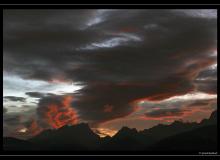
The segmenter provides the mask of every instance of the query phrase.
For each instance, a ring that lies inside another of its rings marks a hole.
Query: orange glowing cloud
[[[93,131],[101,137],[103,137],[110,136],[110,137],[114,136],[117,132],[117,130],[110,129],[106,128],[93,128]]]
[[[44,117],[49,125],[53,128],[57,129],[65,125],[73,125],[79,122],[78,121],[78,120],[76,111],[71,107],[72,98],[71,96],[67,96],[62,99],[61,105],[55,104],[49,104],[47,108],[47,110],[44,115]]]
[[[44,128],[41,128],[38,124],[36,120],[32,120],[32,121],[28,129],[27,128],[27,132],[31,134],[33,136],[34,136],[40,133],[43,129]]]

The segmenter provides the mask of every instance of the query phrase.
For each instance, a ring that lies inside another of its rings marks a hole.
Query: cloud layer
[[[3,66],[4,72],[10,75],[16,75],[24,79],[63,83],[72,81],[76,84],[83,85],[83,87],[72,94],[68,93],[73,99],[71,103],[72,108],[77,110],[77,116],[95,126],[99,124],[110,120],[128,116],[137,110],[136,104],[141,101],[160,101],[174,96],[183,95],[193,91],[197,91],[212,94],[216,94],[217,79],[217,68],[210,67],[217,64],[217,10],[4,10],[3,19],[3,32],[4,62]],[[57,104],[61,97],[47,94],[34,91],[30,91],[27,95],[33,98],[39,98],[38,111],[36,112],[40,112],[49,105],[48,99]],[[168,113],[176,114],[181,112],[177,108]],[[6,99],[15,100],[14,98],[6,97]],[[41,107],[47,101],[47,106]],[[159,110],[159,114],[164,110]],[[147,115],[155,115],[153,113]]]

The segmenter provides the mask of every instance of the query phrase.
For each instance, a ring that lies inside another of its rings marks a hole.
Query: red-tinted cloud
[[[39,117],[48,125],[52,128],[54,128],[56,129],[61,127],[65,125],[73,125],[78,123],[78,117],[77,113],[71,105],[72,100],[73,100],[71,96],[54,96],[50,97],[47,97],[42,99],[39,104],[38,113]]]
[[[28,133],[32,135],[30,136],[34,136],[38,134],[42,131],[43,131],[43,128],[39,126],[38,122],[34,119],[33,119],[30,124],[30,125],[27,129]]]
[[[104,106],[104,110],[103,111],[107,113],[110,112],[114,111],[113,110],[113,106],[112,105],[108,105],[108,104]]]

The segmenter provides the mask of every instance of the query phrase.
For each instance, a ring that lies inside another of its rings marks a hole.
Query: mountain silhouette
[[[131,150],[154,151],[169,150],[167,151],[178,150],[187,150],[212,151],[217,149],[217,111],[214,111],[211,115],[209,119],[205,119],[198,123],[193,122],[191,123],[187,123],[179,121],[176,121],[169,125],[160,124],[151,128],[140,131],[139,132],[134,128],[123,127],[112,137],[107,136],[103,138],[101,138],[91,130],[88,124],[84,123],[79,124],[71,126],[64,126],[58,129],[54,129],[46,130],[28,140],[20,140],[15,138],[7,137],[3,137],[3,142],[4,150],[117,150]]]
[[[199,123],[202,125],[206,125],[217,124],[217,110],[215,111],[213,111],[210,116],[209,119],[204,119]]]
[[[214,120],[216,123],[217,117],[217,110],[213,111],[209,119],[212,120]]]
[[[88,124],[82,123],[77,125],[71,126],[63,126],[63,127],[56,130],[47,130],[36,136],[28,140],[33,144],[35,144],[38,146],[42,149],[47,150],[47,149],[52,150],[92,150],[97,148],[100,142],[100,137],[96,134],[89,128]],[[43,144],[41,143],[44,142]]]
[[[207,126],[202,127],[189,131],[185,132],[166,138],[155,144],[149,147],[148,150],[167,151],[167,150],[176,151],[186,151],[184,150],[193,151],[217,151],[217,126],[215,125],[209,125]]]
[[[141,145],[138,140],[137,138],[138,136],[138,131],[134,128],[131,129],[127,127],[122,127],[109,141],[103,144],[100,148],[102,150],[132,150],[136,149]]]
[[[159,141],[164,138],[177,134],[182,132],[191,130],[197,127],[199,127],[197,123],[193,122],[194,123],[185,123],[178,121],[176,121],[169,125],[166,125],[160,124],[149,129],[146,129],[142,131],[140,131],[140,139],[141,139],[144,146],[147,147]],[[148,139],[148,141],[144,141],[144,139]]]
[[[6,150],[34,150],[35,148],[35,147],[31,142],[24,140],[22,140],[10,137],[4,137],[3,140],[3,149]]]

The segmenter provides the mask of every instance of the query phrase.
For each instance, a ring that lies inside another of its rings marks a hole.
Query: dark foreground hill
[[[167,151],[183,151],[187,150],[192,151],[217,151],[217,126],[215,125],[208,125],[210,126],[206,126],[199,128],[186,132],[175,135],[164,139],[148,148],[148,150]]]
[[[38,147],[42,150],[90,150],[94,150],[98,148],[100,141],[100,137],[96,134],[89,128],[88,124],[82,123],[77,125],[71,126],[65,126],[56,130],[47,130],[36,136],[30,139],[29,138],[29,142],[35,145]]]
[[[31,142],[24,140],[22,140],[10,137],[6,137],[4,138],[3,139],[3,149],[6,150],[35,150],[35,144],[34,146]]]
[[[88,125],[84,123],[73,126],[65,126],[56,130],[46,130],[42,132],[38,135],[28,140],[20,140],[13,138],[7,137],[3,138],[3,144],[4,150],[130,150],[161,151],[186,150],[190,151],[194,150],[203,151],[215,151],[217,148],[217,110],[211,114],[210,119],[206,119],[199,123],[187,123],[176,121],[169,125],[164,125],[160,124],[154,127],[138,132],[135,128],[131,129],[127,127],[124,127],[116,133],[113,137],[109,137],[101,138],[90,129]]]

